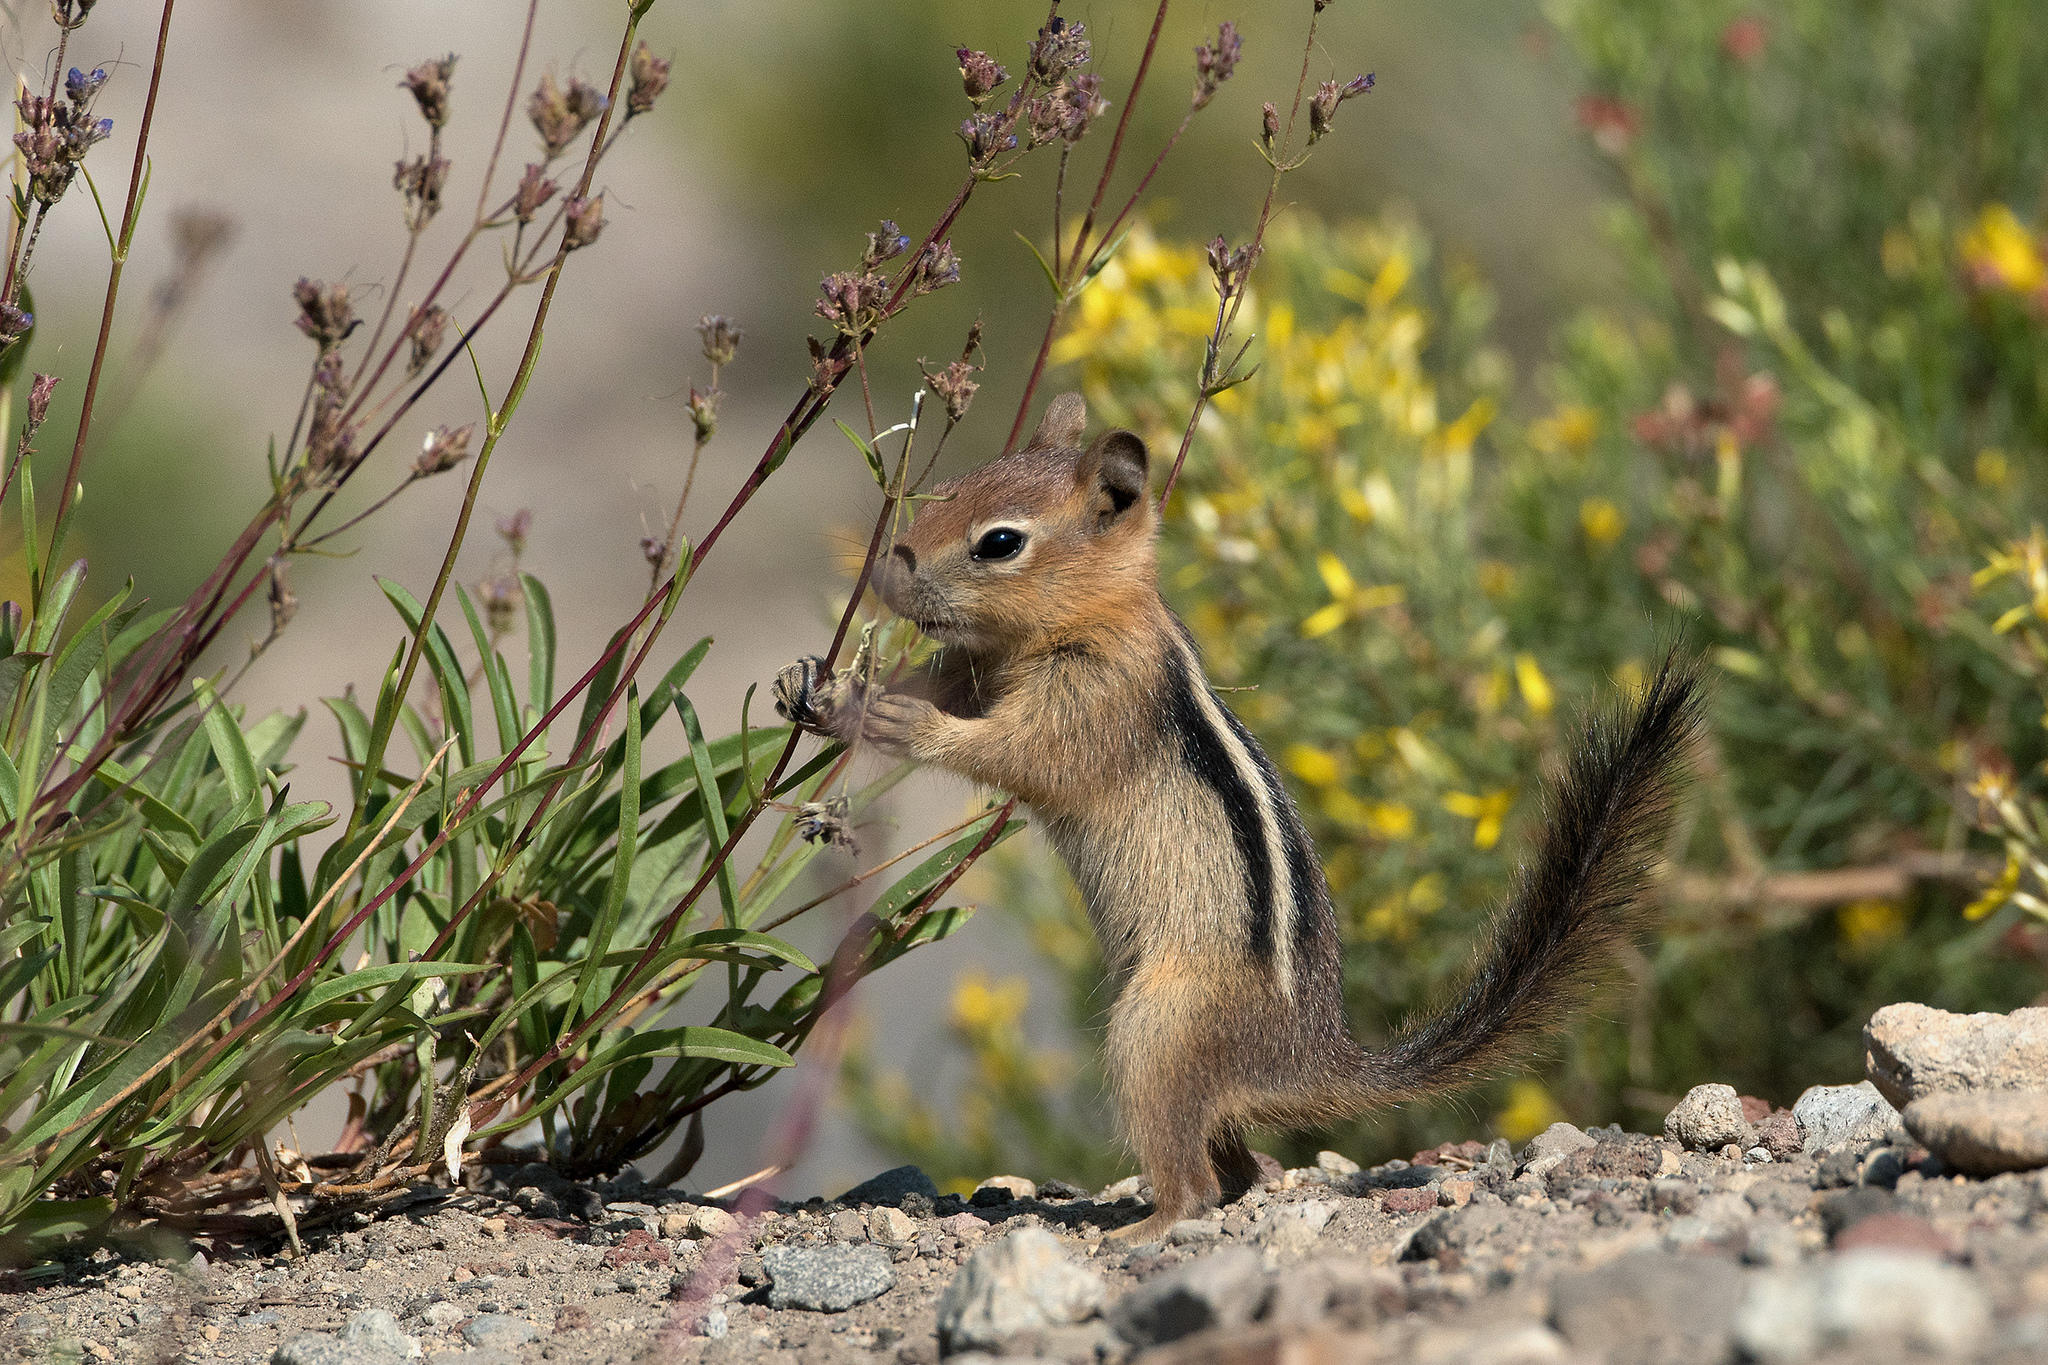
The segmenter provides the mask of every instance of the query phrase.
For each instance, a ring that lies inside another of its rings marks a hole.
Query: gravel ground
[[[1791,1112],[1702,1085],[1673,1111],[1661,1136],[1557,1125],[1520,1148],[1468,1141],[1365,1170],[1331,1152],[1205,1219],[1179,1224],[1163,1243],[1129,1246],[1111,1235],[1146,1212],[1135,1180],[1096,1193],[999,1176],[967,1199],[938,1195],[914,1167],[885,1173],[835,1200],[790,1204],[742,1221],[725,1207],[629,1180],[571,1185],[541,1165],[479,1167],[466,1190],[426,1190],[410,1210],[309,1239],[304,1256],[168,1257],[101,1247],[55,1276],[27,1276],[0,1291],[0,1347],[17,1359],[389,1365],[418,1356],[484,1362],[941,1360],[1562,1362],[1958,1360],[2019,1363],[2048,1359],[2048,1168],[1967,1175],[1926,1146],[1930,1128],[1868,1084],[1811,1090]],[[1887,1051],[1887,1089],[1912,1105],[1918,1097]],[[2046,1096],[2023,1086],[1970,1093]]]

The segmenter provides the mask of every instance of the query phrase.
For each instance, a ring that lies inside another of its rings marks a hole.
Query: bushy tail
[[[1703,714],[1701,683],[1696,662],[1674,650],[1635,704],[1617,702],[1594,714],[1546,802],[1548,819],[1539,850],[1519,871],[1511,898],[1495,917],[1478,953],[1475,974],[1454,1002],[1425,1018],[1409,1022],[1384,1050],[1359,1057],[1360,1108],[1456,1088],[1524,1060],[1528,1040],[1559,1022],[1615,948],[1641,925],[1643,884],[1671,821],[1676,794]]]

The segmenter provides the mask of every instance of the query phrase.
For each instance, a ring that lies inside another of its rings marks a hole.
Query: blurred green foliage
[[[1371,1042],[1454,985],[1537,811],[1537,777],[1571,739],[1573,717],[1610,687],[1633,687],[1674,637],[1708,654],[1716,674],[1712,737],[1661,888],[1663,930],[1621,966],[1628,981],[1568,1033],[1554,1068],[1452,1105],[1369,1116],[1349,1131],[1274,1139],[1291,1160],[1332,1142],[1363,1158],[1492,1130],[1521,1138],[1554,1118],[1655,1126],[1677,1094],[1711,1079],[1787,1104],[1806,1086],[1860,1074],[1859,1027],[1874,1005],[1907,997],[1954,1009],[2013,1008],[2042,990],[2042,720],[2048,573],[2038,532],[2048,428],[2047,126],[2031,114],[2048,41],[2028,2],[1646,6],[1615,0],[1561,0],[1549,11],[1589,85],[1577,121],[1612,171],[1609,243],[1630,286],[1620,302],[1583,305],[1556,325],[1546,362],[1518,375],[1497,344],[1492,291],[1400,214],[1337,227],[1296,212],[1271,232],[1240,331],[1257,334],[1255,379],[1218,397],[1201,423],[1163,535],[1163,588],[1199,637],[1217,684],[1287,769],[1328,868],[1350,946],[1347,983],[1357,1030]],[[1135,237],[1082,301],[1057,349],[1101,421],[1133,426],[1167,466],[1190,408],[1216,298],[1199,249]],[[1104,1138],[1094,1073],[1033,1062],[955,1019],[977,1101],[988,1113],[1078,1113]],[[1072,1136],[1044,1145],[1016,1127],[981,1140],[935,1140],[907,1094],[863,1109],[873,1132],[955,1180],[1003,1167],[1062,1177]],[[1077,1022],[1093,1024],[1105,1000],[1075,912],[1052,896],[1025,911]],[[1022,1009],[1013,985],[975,986]]]

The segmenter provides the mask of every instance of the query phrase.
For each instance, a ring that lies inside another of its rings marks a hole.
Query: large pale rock
[[[1851,1086],[1814,1086],[1803,1092],[1793,1107],[1796,1125],[1804,1135],[1804,1150],[1809,1153],[1821,1153],[1842,1148],[1865,1149],[1882,1141],[1899,1118],[1897,1110],[1867,1081]]]
[[[1950,1092],[1930,1095],[1909,1103],[1904,1112],[1905,1125],[1912,1134],[1948,1166],[1970,1174],[1984,1176],[2048,1166],[2048,1090],[1991,1090],[1976,1092]]]
[[[1725,1084],[1708,1083],[1693,1087],[1664,1120],[1664,1134],[1692,1151],[1714,1152],[1731,1143],[1746,1147],[1751,1143],[1753,1131],[1735,1089]]]
[[[1963,1090],[2048,1089],[2048,1007],[2022,1008],[2009,1014],[1983,1013],[1960,1015],[1913,1003],[1900,1003],[1876,1011],[1864,1030],[1867,1076],[1896,1107],[1935,1093]]]
[[[950,1352],[972,1349],[998,1350],[1020,1336],[1087,1319],[1101,1308],[1108,1293],[1101,1275],[1070,1260],[1056,1237],[1041,1227],[1026,1226],[976,1251],[945,1289],[938,1303],[937,1322],[941,1344]]]

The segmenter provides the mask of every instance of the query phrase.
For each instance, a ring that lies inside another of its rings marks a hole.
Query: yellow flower
[[[2048,267],[2035,241],[2010,208],[2001,203],[1985,205],[1974,225],[1960,239],[1959,246],[1965,265],[1979,281],[2019,294],[2032,294],[2048,282]]]
[[[1837,932],[1844,946],[1854,952],[1859,952],[1898,937],[1905,927],[1905,916],[1901,907],[1894,902],[1877,899],[1863,899],[1840,906],[1836,911]]]
[[[1583,500],[1580,509],[1580,524],[1589,541],[1601,548],[1612,546],[1621,536],[1625,528],[1625,519],[1617,506],[1607,498],[1594,497]]]
[[[1539,1081],[1523,1077],[1511,1083],[1507,1104],[1494,1118],[1495,1130],[1512,1142],[1521,1142],[1533,1137],[1564,1118],[1564,1113]]]
[[[1567,452],[1575,455],[1585,453],[1599,433],[1599,418],[1594,409],[1582,404],[1563,404],[1551,414],[1532,423],[1529,432],[1531,443],[1540,451],[1547,453]]]
[[[2009,851],[2005,866],[1998,878],[1988,885],[1982,894],[1965,907],[1963,913],[1965,918],[1972,921],[1981,920],[2002,907],[2012,896],[2017,889],[2021,872],[2021,863],[2016,851]]]
[[[1366,825],[1373,833],[1390,840],[1404,840],[1412,837],[1416,826],[1416,818],[1411,808],[1398,802],[1377,802],[1370,806],[1367,813]]]
[[[1287,768],[1303,781],[1311,786],[1320,788],[1332,786],[1339,779],[1340,771],[1337,759],[1327,751],[1302,743],[1293,743],[1285,749],[1284,760]]]
[[[1477,569],[1478,584],[1482,592],[1491,598],[1498,599],[1511,593],[1515,585],[1516,571],[1511,565],[1497,559],[1487,559],[1480,562]]]
[[[1538,717],[1547,716],[1554,708],[1554,691],[1533,654],[1523,652],[1516,655],[1514,663],[1517,685],[1530,711]]]
[[[1442,800],[1443,807],[1452,814],[1475,821],[1474,846],[1481,850],[1489,850],[1497,844],[1502,834],[1505,816],[1512,807],[1513,798],[1511,790],[1501,789],[1481,796],[1463,792],[1450,792]]]
[[[1302,623],[1300,630],[1302,637],[1312,639],[1327,635],[1351,619],[1381,608],[1398,604],[1405,599],[1405,590],[1398,585],[1358,585],[1348,569],[1336,555],[1326,551],[1317,556],[1317,569],[1333,600],[1309,615]]]
[[[1468,453],[1476,438],[1494,418],[1497,406],[1492,398],[1483,396],[1474,401],[1463,414],[1441,430],[1437,438],[1437,449],[1448,454]]]
[[[1977,483],[1987,488],[2002,489],[2010,482],[2011,472],[2009,459],[2004,451],[1994,448],[1980,451],[1974,460],[1974,472]]]
[[[962,975],[956,983],[950,1006],[951,1022],[956,1029],[965,1032],[983,1034],[1009,1030],[1018,1024],[1028,1003],[1029,989],[1026,979],[1017,975],[994,983],[985,973],[970,971]]]

